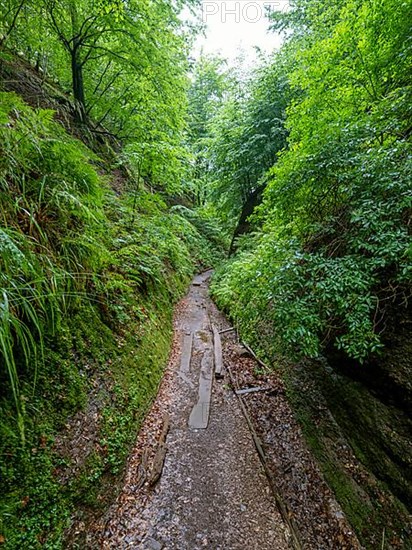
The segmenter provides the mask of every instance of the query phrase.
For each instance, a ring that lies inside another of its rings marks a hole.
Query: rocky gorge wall
[[[366,548],[412,548],[412,525],[410,519],[412,504],[412,436],[410,358],[412,345],[410,341],[411,316],[395,316],[391,328],[387,333],[385,351],[381,357],[364,365],[355,364],[341,357],[330,355],[328,359],[302,362],[287,372],[286,377],[289,396],[298,418],[302,425],[308,442],[321,465],[325,477],[334,490],[345,512]]]

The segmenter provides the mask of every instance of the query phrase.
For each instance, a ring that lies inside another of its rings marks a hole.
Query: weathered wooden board
[[[191,411],[188,424],[191,429],[206,429],[209,421],[211,398],[213,382],[213,360],[211,350],[206,350],[204,353],[201,364],[201,369],[199,379],[199,384],[198,401]]]
[[[181,354],[180,371],[186,373],[190,372],[190,365],[192,349],[193,339],[193,333],[185,334],[183,338],[182,350]]]
[[[224,374],[223,370],[223,366],[222,347],[220,335],[215,325],[212,325],[214,345],[214,352],[215,374],[215,378],[222,378]]]
[[[151,486],[155,485],[161,476],[166,455],[167,450],[166,441],[167,436],[170,426],[170,418],[168,414],[164,414],[163,426],[162,431],[159,438],[157,448],[153,462],[149,483]]]
[[[246,388],[238,390],[235,391],[236,395],[246,395],[251,393],[262,392],[266,392],[271,390],[273,388],[267,387],[254,387],[250,388]]]

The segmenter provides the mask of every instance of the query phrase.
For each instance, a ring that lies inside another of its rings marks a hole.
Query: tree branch
[[[11,34],[16,24],[18,16],[26,1],[27,0],[22,0],[19,5],[14,16],[12,21],[5,35],[2,39],[0,43],[1,47],[7,40]],[[7,15],[9,14],[11,10],[10,9]]]
[[[89,114],[94,106],[98,103],[99,99],[104,95],[111,86],[117,79],[122,73],[122,71],[118,71],[115,75],[107,84],[87,111],[87,114]],[[102,81],[102,78],[101,78],[93,93],[93,97],[94,96],[96,92]]]
[[[105,68],[101,74],[99,79],[92,93],[92,95],[96,94],[102,82],[104,77],[106,74],[112,63],[112,60],[109,59],[108,63],[107,63]]]
[[[71,53],[72,53],[73,49],[70,44],[69,40],[68,40],[60,29],[54,14],[55,1],[47,3],[49,12],[53,27],[54,27],[59,38],[63,43],[67,50]]]

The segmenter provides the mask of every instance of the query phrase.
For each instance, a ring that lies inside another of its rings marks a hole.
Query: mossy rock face
[[[391,490],[408,508],[412,510],[412,457],[410,451],[410,444],[412,433],[412,421],[405,411],[393,405],[389,405],[383,402],[360,383],[342,375],[325,376],[322,390],[327,400],[328,406],[339,425],[362,461],[381,481],[385,482]]]
[[[385,334],[385,352],[364,365],[359,365],[341,358],[331,363],[335,368],[319,378],[320,387],[327,400],[330,410],[358,455],[371,472],[384,482],[397,498],[398,498],[412,511],[412,456],[410,442],[412,438],[412,383],[411,372],[412,342],[410,337],[412,325],[411,311],[403,309],[391,316],[391,323]]]
[[[330,364],[334,366],[335,370],[352,379],[359,382],[381,401],[387,405],[405,411],[410,417],[412,413],[412,366],[411,362],[412,352],[412,308],[402,307],[398,309],[393,308],[387,316],[387,326],[382,338],[385,347],[382,354],[371,359],[362,365],[348,359],[335,351],[330,351],[327,356]]]
[[[381,548],[383,533],[385,529],[385,548],[412,548],[412,536],[409,513],[412,508],[412,458],[410,450],[412,431],[412,421],[408,412],[407,399],[399,400],[393,398],[402,391],[401,377],[396,370],[390,376],[385,374],[387,366],[381,358],[380,375],[373,377],[372,365],[365,367],[357,365],[358,370],[364,368],[362,373],[356,372],[352,377],[354,366],[340,363],[334,368],[325,360],[303,362],[287,373],[289,395],[308,442],[317,458],[328,481],[364,546],[371,549]],[[402,348],[391,348],[395,353],[386,357],[403,357],[406,340],[401,338],[398,343]],[[399,361],[399,372],[404,368],[403,362]],[[378,382],[385,380],[385,385],[380,387]],[[404,389],[407,395],[409,380]],[[396,380],[396,384],[391,384],[390,380]],[[385,398],[381,397],[387,389]]]

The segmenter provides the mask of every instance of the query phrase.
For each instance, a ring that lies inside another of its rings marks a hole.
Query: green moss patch
[[[384,405],[362,385],[333,371],[325,362],[310,362],[297,365],[286,373],[288,396],[303,430],[306,439],[320,466],[327,482],[334,492],[341,506],[365,548],[372,549],[380,547],[385,538],[385,548],[410,548],[409,517],[405,490],[408,484],[407,469],[398,462],[391,449],[391,440],[384,441],[388,426],[403,432],[405,427],[399,416],[405,418],[402,413]],[[404,447],[407,440],[400,438]]]

